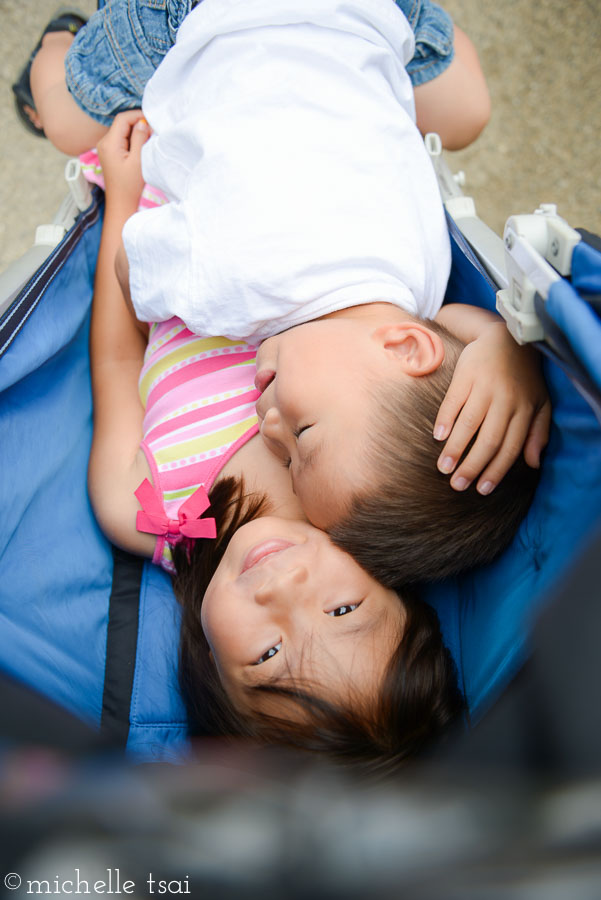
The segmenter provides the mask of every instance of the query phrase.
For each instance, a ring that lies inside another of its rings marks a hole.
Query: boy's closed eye
[[[305,431],[312,427],[312,425],[306,425],[296,429],[293,431],[294,437],[298,439]]]
[[[301,436],[304,433],[314,426],[311,425],[306,425],[296,429],[292,432],[295,439],[298,440]],[[283,463],[285,468],[290,469],[291,465],[291,456],[284,457]]]

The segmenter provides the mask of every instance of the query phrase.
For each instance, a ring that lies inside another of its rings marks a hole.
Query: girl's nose
[[[273,572],[262,586],[255,591],[255,600],[260,605],[289,606],[297,605],[302,601],[305,594],[303,588],[308,579],[308,568],[303,565],[297,565],[293,568],[280,572]]]

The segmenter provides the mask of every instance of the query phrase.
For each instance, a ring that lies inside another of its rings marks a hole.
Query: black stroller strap
[[[0,357],[4,353],[21,330],[41,300],[48,286],[52,282],[87,230],[96,224],[103,208],[102,192],[96,187],[93,192],[93,201],[88,209],[78,217],[74,225],[16,296],[0,320]]]
[[[144,560],[113,547],[113,578],[109,605],[104,686],[100,729],[101,735],[124,748],[128,740],[131,700],[135,669],[138,631],[139,599]]]

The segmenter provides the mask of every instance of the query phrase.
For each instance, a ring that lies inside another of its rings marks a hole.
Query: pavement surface
[[[446,0],[445,7],[476,44],[491,93],[493,111],[491,121],[482,136],[467,150],[446,155],[452,170],[464,170],[467,179],[464,191],[474,197],[479,215],[500,234],[509,214],[532,211],[542,202],[556,202],[560,213],[571,223],[601,234],[601,3],[597,0],[502,0]],[[46,141],[29,134],[16,118],[10,87],[58,4],[57,0],[0,0],[0,145],[1,149],[0,184],[0,272],[32,244],[36,225],[50,222],[66,192],[62,174],[67,159]],[[89,15],[96,7],[95,0],[80,0],[74,4]]]

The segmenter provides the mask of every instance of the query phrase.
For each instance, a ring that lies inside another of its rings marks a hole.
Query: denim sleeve
[[[453,35],[453,23],[449,14],[438,5],[430,0],[396,0],[397,5],[407,18],[415,36],[415,55],[406,67],[414,87],[427,82],[441,74],[450,64],[454,56]]]

